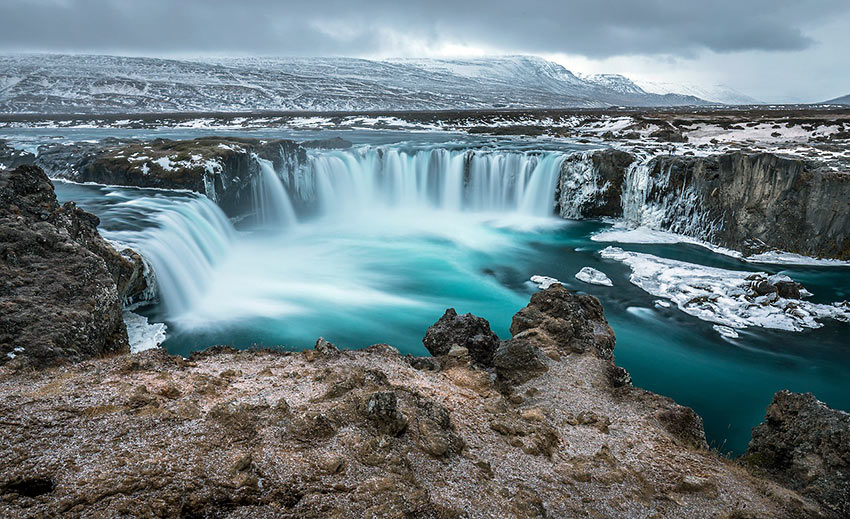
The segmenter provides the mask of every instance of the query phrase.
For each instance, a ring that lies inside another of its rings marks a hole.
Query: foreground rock
[[[40,516],[325,517],[665,517],[774,518],[829,517],[816,503],[775,483],[749,475],[744,469],[706,449],[699,418],[669,399],[632,387],[610,359],[614,339],[597,300],[554,286],[538,295],[513,321],[513,338],[499,344],[488,366],[457,352],[427,359],[406,357],[384,344],[357,351],[341,351],[320,339],[315,349],[297,353],[213,349],[186,360],[155,350],[34,372],[0,368],[0,421],[5,425],[0,444],[0,515],[7,517]],[[468,335],[462,325],[454,344]]]
[[[204,194],[217,203],[230,215],[242,215],[249,210],[253,187],[261,176],[260,166],[255,157],[271,161],[277,171],[290,171],[290,175],[294,175],[296,167],[306,162],[306,150],[295,142],[287,140],[263,140],[229,137],[205,137],[196,139],[177,141],[158,139],[149,142],[108,139],[95,143],[60,144],[41,147],[36,162],[52,175],[79,182],[93,182],[112,185],[192,190]]]
[[[127,333],[122,318],[121,302],[145,289],[141,258],[130,250],[119,253],[103,240],[97,232],[98,218],[78,208],[72,203],[58,204],[50,182],[42,170],[33,166],[22,166],[12,171],[0,171],[0,364],[10,362],[43,365],[66,359],[76,361],[113,352],[128,351]]]
[[[753,438],[743,459],[751,465],[762,469],[782,483],[822,502],[839,517],[850,517],[850,414],[831,409],[810,394],[798,394],[780,390],[775,396],[767,410],[766,421],[753,430]]]
[[[649,208],[659,208],[663,214],[662,229],[696,237],[718,245],[751,254],[777,249],[809,256],[850,260],[850,213],[846,204],[850,197],[850,174],[830,169],[818,163],[766,153],[749,154],[739,152],[705,157],[660,156],[650,161],[644,205]]]

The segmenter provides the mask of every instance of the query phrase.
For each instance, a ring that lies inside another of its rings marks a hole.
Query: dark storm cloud
[[[636,54],[689,56],[706,49],[718,52],[802,50],[815,44],[817,37],[806,32],[806,27],[850,12],[850,2],[839,0],[808,2],[785,0],[754,0],[540,1],[521,0],[497,1],[430,0],[426,2],[377,0],[368,2],[321,0],[302,1],[166,0],[1,0],[0,5],[0,51],[128,52],[138,54],[193,54],[336,55],[402,55],[407,49],[392,45],[438,46],[445,42],[513,52],[578,54],[593,58]]]

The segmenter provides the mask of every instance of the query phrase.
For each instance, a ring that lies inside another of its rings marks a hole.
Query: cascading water
[[[699,194],[687,183],[672,189],[670,179],[672,166],[662,167],[654,174],[652,170],[651,157],[644,157],[634,161],[627,169],[622,198],[623,216],[624,223],[630,227],[642,227],[682,234],[709,242],[721,223],[709,219],[700,209]]]
[[[560,152],[513,152],[478,150],[429,149],[408,151],[395,148],[366,147],[354,150],[324,152],[312,154],[307,171],[294,190],[302,200],[315,203],[322,214],[362,212],[377,208],[405,208],[438,209],[454,211],[495,211],[536,216],[550,216],[554,213],[555,199],[554,195],[565,154]]]
[[[140,198],[124,202],[145,213],[153,213],[152,226],[142,231],[112,231],[107,233],[110,239],[126,244],[141,253],[154,270],[161,302],[169,315],[176,316],[188,311],[214,281],[214,267],[229,254],[235,233],[231,223],[218,206],[202,195],[189,198]]]
[[[260,176],[253,181],[253,198],[259,223],[265,227],[281,229],[291,226],[296,222],[296,216],[289,195],[283,182],[275,170],[272,162],[254,155],[254,159],[258,162]]]

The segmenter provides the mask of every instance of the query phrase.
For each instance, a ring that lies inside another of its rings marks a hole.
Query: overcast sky
[[[579,73],[620,73],[636,79],[727,85],[766,102],[815,102],[850,93],[850,0],[489,0],[362,0],[358,1],[310,0],[0,0],[0,53],[44,51],[182,57],[213,55],[400,57],[481,56],[503,54],[533,54],[552,59]]]

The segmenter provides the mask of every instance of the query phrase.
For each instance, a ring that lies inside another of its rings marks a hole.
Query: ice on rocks
[[[744,328],[752,326],[793,331],[801,331],[806,328],[818,328],[822,326],[821,319],[829,318],[850,322],[850,304],[843,302],[830,305],[813,303],[801,300],[781,298],[775,292],[760,296],[753,290],[753,284],[759,279],[768,281],[770,274],[721,269],[658,257],[648,254],[626,251],[617,247],[608,247],[600,252],[602,257],[622,262],[631,268],[630,281],[652,295],[668,299],[684,312],[706,321],[730,328]],[[776,281],[783,281],[788,276],[773,276]]]
[[[166,325],[163,323],[150,323],[147,317],[140,315],[130,311],[124,311],[123,317],[127,330],[131,352],[136,353],[157,347],[166,339]]]

